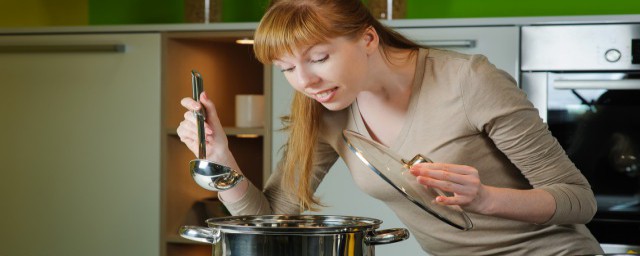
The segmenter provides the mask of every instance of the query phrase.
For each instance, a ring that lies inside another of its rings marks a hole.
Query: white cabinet
[[[515,26],[497,26],[495,27],[469,27],[415,28],[407,28],[397,29],[399,32],[420,44],[436,48],[446,49],[469,54],[483,54],[497,67],[505,71],[518,81],[519,75],[519,27]]]
[[[0,255],[160,255],[160,217],[160,64],[161,42],[159,33],[123,34],[35,35],[0,36],[0,169]]]

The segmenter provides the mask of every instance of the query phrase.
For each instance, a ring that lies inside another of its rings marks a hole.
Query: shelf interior
[[[251,45],[240,45],[230,40],[236,37],[226,38],[209,38],[206,33],[196,33],[191,36],[185,36],[178,33],[174,35],[170,33],[165,38],[165,57],[164,61],[165,65],[163,74],[165,87],[165,127],[177,127],[186,110],[179,104],[182,98],[191,97],[191,71],[196,70],[200,72],[203,78],[204,90],[212,101],[216,104],[217,113],[223,126],[234,127],[235,119],[235,94],[264,94],[263,84],[264,66],[254,58]]]
[[[188,241],[178,236],[178,229],[185,225],[205,226],[206,219],[218,216],[210,216],[212,211],[207,212],[202,200],[218,197],[217,193],[206,190],[197,185],[190,175],[188,163],[197,157],[180,141],[175,129],[183,119],[186,111],[179,103],[182,98],[191,97],[191,70],[198,70],[202,76],[205,92],[215,104],[217,114],[228,136],[229,147],[244,175],[258,188],[262,188],[264,166],[267,159],[265,149],[269,148],[268,126],[257,128],[243,128],[235,127],[235,94],[262,94],[269,98],[269,90],[264,86],[265,67],[255,59],[251,45],[235,44],[235,39],[253,36],[251,31],[222,32],[218,31],[214,33],[208,32],[172,32],[163,34],[162,85],[163,91],[162,100],[163,154],[162,179],[162,227],[163,255],[211,255],[212,245]],[[264,115],[268,118],[270,109],[266,106]],[[241,138],[246,134],[258,135],[250,138]]]

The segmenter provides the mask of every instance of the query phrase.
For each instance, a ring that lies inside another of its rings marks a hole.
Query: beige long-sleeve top
[[[539,225],[476,214],[468,214],[475,226],[471,231],[460,231],[442,222],[416,206],[364,165],[347,147],[341,135],[343,129],[354,130],[370,138],[356,103],[342,111],[324,113],[319,143],[315,147],[315,161],[312,186],[316,188],[338,157],[343,158],[357,186],[369,195],[382,201],[391,208],[427,253],[439,255],[569,255],[603,253],[598,243],[583,224],[591,219],[596,209],[596,203],[588,182],[570,160],[538,115],[537,111],[509,75],[497,68],[481,55],[469,55],[433,49],[420,49],[407,117],[400,134],[390,149],[409,159],[417,154],[422,154],[437,162],[452,163],[473,166],[479,171],[481,182],[490,186],[520,189],[540,188],[551,193],[556,202],[556,211],[548,223]],[[277,169],[261,192],[251,184],[248,191],[239,201],[225,204],[234,215],[273,214],[299,214],[299,205],[282,191],[281,174]]]

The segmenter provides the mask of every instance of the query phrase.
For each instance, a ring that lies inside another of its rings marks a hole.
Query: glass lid
[[[452,194],[436,188],[427,188],[417,182],[415,176],[410,173],[409,168],[415,164],[432,161],[427,158],[418,154],[410,160],[405,160],[387,147],[372,140],[366,138],[362,135],[356,132],[348,130],[343,130],[343,136],[351,151],[372,170],[412,202],[435,217],[456,228],[463,230],[467,230],[472,229],[473,225],[470,219],[464,211],[458,206],[452,206],[440,204],[435,201],[437,196],[452,196]]]

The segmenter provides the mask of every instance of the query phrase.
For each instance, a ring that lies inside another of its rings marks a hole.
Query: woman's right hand
[[[200,104],[189,97],[181,99],[181,105],[189,111],[184,113],[184,119],[177,129],[177,133],[183,143],[198,157],[199,151],[199,143],[197,125],[197,121],[194,112],[200,110],[203,106],[206,111],[205,129],[206,151],[205,159],[229,166],[237,170],[237,165],[230,152],[228,146],[228,140],[218,117],[214,103],[208,97],[204,91],[200,96]]]
[[[239,167],[228,147],[228,140],[218,117],[214,103],[208,97],[204,91],[200,96],[200,104],[191,98],[183,98],[180,103],[188,110],[184,115],[184,119],[177,129],[177,133],[183,143],[198,157],[199,151],[199,143],[196,117],[193,111],[197,111],[203,106],[207,114],[205,122],[206,159],[230,167],[240,173]],[[219,193],[219,196],[224,198],[226,202],[234,202],[240,199],[246,192],[248,185],[247,179],[244,179],[233,188]]]

